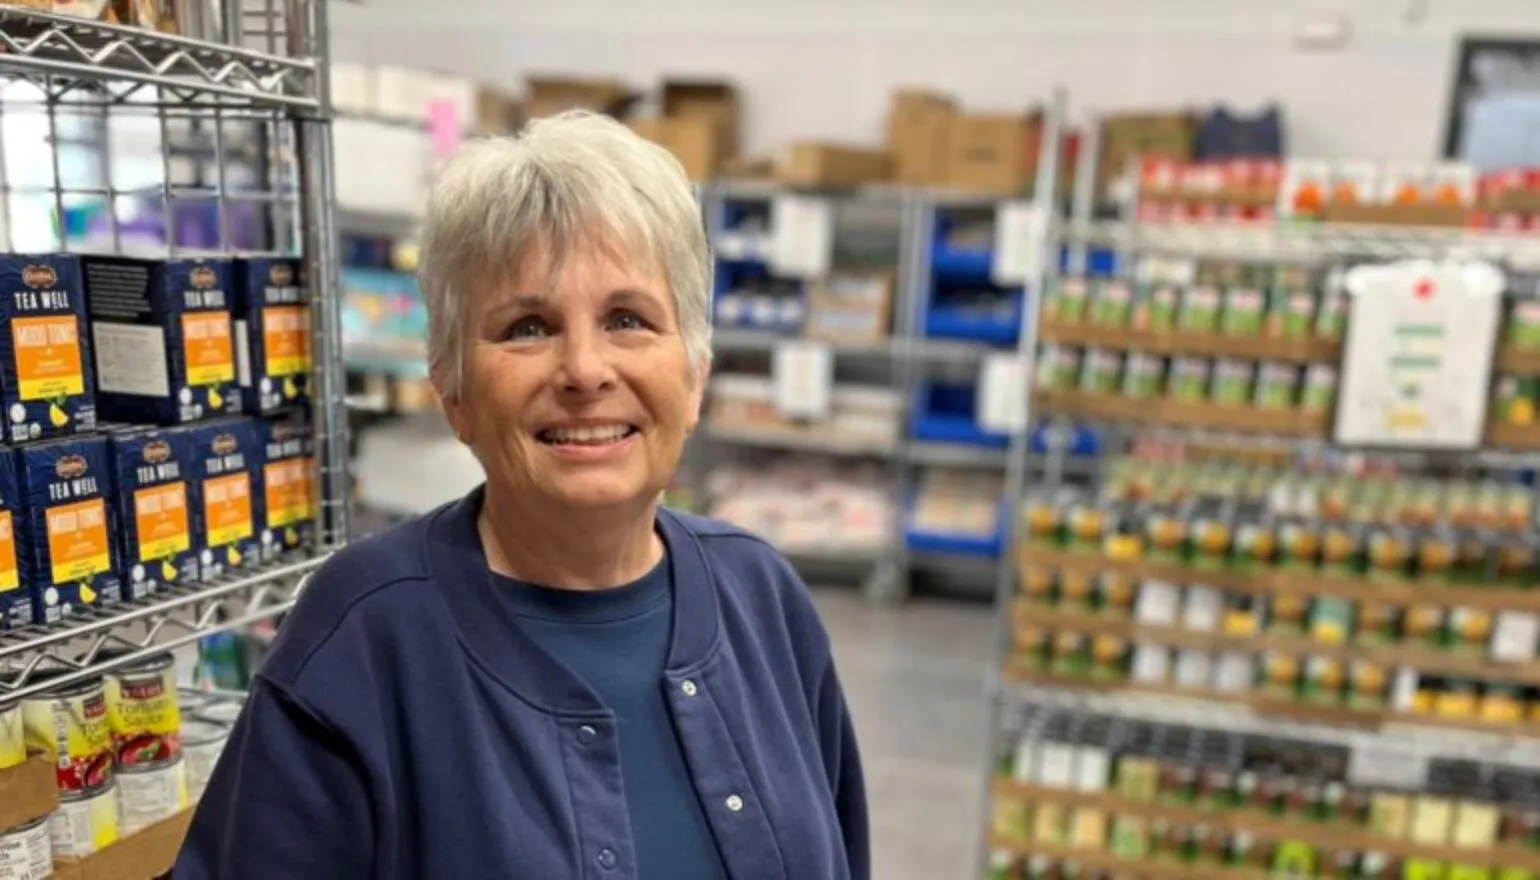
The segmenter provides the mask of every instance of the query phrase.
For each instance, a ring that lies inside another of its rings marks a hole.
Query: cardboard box
[[[835,187],[852,186],[889,179],[891,164],[889,155],[884,151],[822,143],[805,142],[790,144],[777,158],[775,166],[775,179],[784,184],[795,186],[822,186]]]
[[[952,117],[957,113],[956,103],[948,96],[922,90],[900,89],[892,95],[887,121],[887,147],[893,158],[893,177],[897,182],[919,186],[939,184],[945,180],[948,139]]]
[[[86,304],[82,289],[79,258],[69,255],[0,255],[0,352],[0,404],[5,412],[6,438],[13,444],[95,430],[97,415],[89,345],[86,339]]]
[[[98,413],[103,420],[171,425],[242,412],[241,392],[236,380],[236,358],[232,327],[229,261],[214,259],[147,260],[113,257],[84,257],[82,267],[95,356]]]
[[[53,813],[58,801],[55,769],[47,758],[36,755],[18,766],[0,770],[0,828],[12,829]]]
[[[945,184],[968,191],[1005,196],[1023,194],[1031,188],[1037,158],[1033,146],[1033,133],[1036,123],[1027,115],[957,114],[950,121]]]
[[[730,82],[711,80],[665,79],[661,87],[660,101],[663,118],[671,120],[708,120],[716,126],[720,140],[718,147],[723,158],[737,154],[740,141],[740,101],[736,87]]]
[[[805,337],[838,343],[863,343],[880,341],[889,337],[895,280],[891,272],[840,272],[810,284],[808,291],[808,314],[804,330]]]
[[[260,461],[261,449],[256,427],[249,418],[227,418],[187,428],[193,459],[193,500],[195,520],[202,531],[197,538],[200,544],[199,575],[202,580],[212,580],[260,564],[261,548],[257,533],[256,486],[251,471]]]
[[[261,446],[260,540],[264,561],[269,561],[286,552],[315,545],[316,529],[316,512],[314,502],[317,472],[313,429],[299,412],[282,418],[261,420],[257,425]]]
[[[582,109],[621,117],[638,96],[630,89],[618,81],[604,79],[533,75],[526,78],[526,88],[523,102],[525,113],[531,118],[548,116],[572,109]]]
[[[16,471],[25,513],[15,534],[21,578],[32,595],[34,623],[53,624],[96,605],[117,602],[121,597],[121,582],[118,572],[114,516],[107,499],[114,492],[106,438],[98,436],[59,439],[14,450]]]
[[[1168,159],[1182,164],[1192,159],[1195,147],[1197,123],[1191,116],[1183,113],[1137,114],[1110,116],[1103,119],[1102,124],[1099,165],[1097,171],[1097,198],[1104,198],[1111,183],[1126,174],[1135,160],[1147,157]]]
[[[309,291],[304,283],[302,260],[282,258],[248,258],[235,261],[233,307],[238,379],[243,400],[240,412],[262,415],[308,404],[312,367]]]
[[[678,160],[691,180],[708,180],[714,177],[725,158],[723,141],[718,123],[707,117],[632,119],[627,124],[642,137],[665,148]]]
[[[516,133],[522,124],[522,111],[519,101],[514,96],[494,87],[481,86],[476,90],[475,103],[475,114],[473,128],[477,133],[496,136],[509,135]]]
[[[114,479],[119,573],[125,600],[141,598],[178,585],[195,582],[199,574],[197,533],[190,486],[193,470],[192,448],[186,429],[125,428],[109,433],[109,454]]]
[[[24,515],[23,498],[17,479],[14,456],[0,453],[0,629],[30,624],[33,618],[34,608],[29,588],[21,578],[16,541],[16,530],[22,526],[21,520]]]
[[[54,863],[54,880],[153,880],[167,874],[173,866],[186,837],[193,811],[188,809],[125,837],[89,856],[82,858],[57,858]]]

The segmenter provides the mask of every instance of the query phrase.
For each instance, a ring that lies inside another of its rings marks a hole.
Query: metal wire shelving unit
[[[203,40],[14,7],[0,7],[0,176],[0,213],[12,250],[74,250],[154,256],[299,256],[304,259],[312,313],[312,422],[317,442],[317,539],[297,557],[215,582],[184,586],[137,602],[93,609],[56,626],[0,630],[0,702],[18,699],[281,614],[292,607],[309,576],[349,536],[347,446],[335,233],[325,0],[241,0],[220,4],[216,39]],[[89,203],[97,216],[85,243],[65,218]],[[156,248],[141,236],[144,223],[158,223],[163,239]],[[11,158],[11,145],[32,151],[31,164]],[[229,171],[246,161],[256,173],[237,177]],[[36,132],[51,155],[39,160]]]

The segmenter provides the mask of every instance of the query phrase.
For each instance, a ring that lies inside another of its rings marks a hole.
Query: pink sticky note
[[[461,143],[461,129],[458,111],[454,103],[447,100],[437,99],[428,102],[426,109],[426,122],[436,158],[444,158],[456,150]]]

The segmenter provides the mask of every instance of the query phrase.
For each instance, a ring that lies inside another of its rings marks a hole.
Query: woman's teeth
[[[622,439],[634,430],[631,426],[622,424],[607,426],[588,426],[571,428],[551,429],[541,432],[539,436],[542,441],[557,444],[572,444],[599,445],[615,442]]]

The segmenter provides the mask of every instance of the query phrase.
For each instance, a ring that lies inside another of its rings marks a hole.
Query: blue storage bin
[[[992,448],[1008,448],[1010,441],[1009,434],[986,431],[977,424],[976,389],[972,384],[925,383],[919,386],[911,420],[911,435],[916,439],[935,442],[957,443]]]
[[[1025,298],[1021,288],[1002,288],[992,284],[991,271],[993,256],[992,245],[956,246],[947,241],[955,220],[942,211],[936,218],[936,227],[930,250],[930,274],[920,328],[924,336],[929,338],[977,341],[1000,345],[1015,345],[1018,338]],[[966,301],[971,295],[988,299],[999,297],[999,308],[987,308]]]
[[[1004,293],[997,310],[984,311],[970,304],[948,305],[947,292],[939,283],[932,286],[930,298],[926,305],[922,328],[925,338],[973,341],[1003,346],[1015,346],[1019,339],[1025,296],[1020,289]]]
[[[998,512],[996,531],[990,535],[966,535],[927,531],[912,526],[914,500],[912,496],[906,504],[905,513],[905,543],[908,551],[921,554],[999,558],[1005,545],[1004,527],[1010,520],[1009,506],[1002,501]]]

